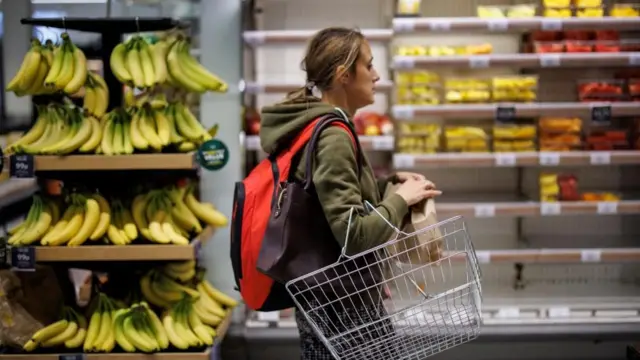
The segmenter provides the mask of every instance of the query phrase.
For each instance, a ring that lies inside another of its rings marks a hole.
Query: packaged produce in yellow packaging
[[[543,0],[542,4],[546,7],[567,7],[571,6],[571,0]]]
[[[576,17],[580,18],[595,17],[603,17],[604,15],[604,8],[600,7],[585,7],[581,8],[576,9]]]
[[[640,6],[633,4],[614,4],[610,11],[610,16],[615,17],[636,17],[640,16]]]
[[[535,151],[535,142],[532,140],[502,140],[494,139],[493,143],[494,151],[497,152],[518,152]]]
[[[539,183],[540,201],[545,202],[555,202],[559,200],[560,188],[558,182],[558,178],[557,174],[548,173],[544,173],[539,176]]]
[[[600,7],[604,4],[602,4],[602,0],[575,0],[574,3],[575,6],[580,7]]]
[[[495,139],[504,140],[527,139],[532,139],[536,137],[536,127],[533,125],[495,125],[493,129],[493,136]]]
[[[440,82],[440,77],[437,73],[426,71],[418,71],[413,73],[413,82],[416,83],[424,85],[431,85],[436,84]]]
[[[397,148],[399,152],[408,153],[436,153],[440,148],[441,126],[437,124],[415,124],[401,123],[399,127],[399,137],[397,141]]]
[[[570,8],[545,8],[543,14],[544,17],[557,18],[568,18],[572,17],[572,12]]]
[[[468,78],[470,79],[449,79],[445,80],[445,101],[449,103],[483,103],[491,101],[491,93],[489,83],[487,80]]]
[[[449,152],[487,152],[489,148],[487,143],[488,135],[484,129],[480,127],[468,126],[450,126],[445,129],[446,148]]]
[[[420,14],[421,0],[397,0],[397,15],[407,15],[414,16]]]
[[[582,120],[579,118],[564,118],[547,117],[543,118],[540,118],[538,123],[540,131],[547,132],[580,132],[582,128]]]
[[[537,90],[538,78],[534,76],[501,76],[492,78],[493,101],[531,102],[537,100]]]

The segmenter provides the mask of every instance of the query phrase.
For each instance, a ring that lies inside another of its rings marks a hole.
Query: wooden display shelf
[[[604,249],[534,249],[512,250],[476,250],[476,255],[478,262],[483,264],[506,263],[582,263],[609,263],[636,262],[640,261],[640,248],[606,248]],[[461,261],[465,260],[466,254],[457,252],[449,253],[445,252],[445,256],[451,255],[452,260]]]
[[[206,227],[201,234],[192,241],[190,245],[165,245],[159,244],[114,246],[116,245],[86,245],[74,247],[64,246],[35,246],[36,258],[36,262],[57,262],[78,261],[87,262],[99,261],[103,262],[114,261],[178,261],[191,260],[196,258],[197,249],[212,237],[215,231],[214,227]]]
[[[196,168],[195,153],[191,152],[189,153],[181,153],[141,154],[110,156],[102,155],[80,155],[58,156],[34,156],[34,162],[35,171],[91,171],[114,170],[188,170]]]
[[[395,153],[393,160],[394,169],[411,169],[425,167],[524,167],[547,166],[589,166],[612,165],[627,165],[640,164],[640,150],[634,151],[586,151],[564,152],[527,152],[505,153],[453,153],[419,154]]]
[[[623,201],[611,202],[604,201],[600,202],[581,201],[569,202],[570,201],[544,203],[536,202],[499,202],[491,203],[487,202],[483,203],[438,203],[436,207],[437,212],[441,219],[460,215],[466,217],[487,218],[507,216],[520,217],[553,216],[576,215],[605,215],[628,214],[640,214],[640,201],[634,200],[621,200]]]
[[[274,82],[249,82],[245,84],[245,92],[251,94],[264,94],[283,93],[287,93],[298,89],[304,84],[300,83]],[[375,89],[379,91],[390,91],[394,85],[392,81],[388,80],[381,80],[375,84]]]
[[[490,31],[494,32],[544,30],[634,30],[640,28],[640,17],[621,18],[615,17],[581,18],[550,18],[542,17],[520,18],[492,19],[474,17],[432,18],[393,18],[393,28],[395,33],[441,32],[462,31]]]
[[[201,352],[160,352],[151,354],[135,353],[114,353],[96,354],[92,353],[84,354],[77,353],[59,354],[14,354],[0,355],[0,360],[60,360],[65,355],[71,356],[76,355],[81,355],[84,360],[177,360],[210,360],[216,357],[212,357],[213,353],[225,337],[230,326],[233,309],[229,309],[226,316],[216,329],[217,334],[213,346]]]
[[[317,30],[284,30],[262,31],[246,31],[243,33],[243,37],[246,44],[253,46],[257,46],[267,44],[272,44],[295,43],[305,42],[311,38],[319,29]],[[363,29],[362,32],[369,41],[378,41],[383,42],[392,40],[393,32],[391,29]]]
[[[25,199],[31,196],[38,189],[38,185],[35,179],[10,179],[0,183],[0,208],[8,206],[14,203]]]
[[[462,119],[471,118],[490,118],[495,117],[498,110],[506,107],[513,108],[515,112],[514,117],[521,117],[562,116],[590,117],[594,107],[599,107],[606,106],[611,108],[611,116],[615,117],[624,116],[636,116],[640,115],[640,102],[627,102],[607,103],[603,102],[593,103],[567,102],[541,102],[537,103],[503,103],[481,104],[453,104],[431,105],[394,105],[391,110],[393,117],[397,120],[410,120],[416,117],[425,116],[433,116]]]
[[[358,137],[363,150],[376,151],[392,151],[394,148],[394,136],[369,136],[361,135]],[[259,136],[255,135],[244,136],[244,145],[245,149],[252,151],[262,151],[260,144]]]
[[[496,67],[551,68],[582,67],[597,67],[601,66],[612,67],[637,66],[640,61],[640,52],[601,53],[557,53],[535,54],[502,54],[447,56],[395,56],[392,61],[392,68],[396,70],[419,69],[431,69],[435,67],[481,68]]]

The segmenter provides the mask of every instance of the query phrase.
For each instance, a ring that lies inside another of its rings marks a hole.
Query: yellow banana
[[[194,309],[190,306],[185,310],[187,312],[186,316],[189,324],[195,335],[206,345],[212,345],[214,340],[210,333],[206,329],[204,325],[199,318],[196,313]]]
[[[191,92],[198,93],[203,93],[207,90],[206,87],[190,78],[184,70],[183,67],[180,51],[181,45],[182,47],[181,41],[176,41],[170,46],[166,59],[168,72],[173,81],[175,81],[182,87]]]
[[[130,132],[130,138],[131,142],[134,147],[139,150],[147,150],[149,147],[149,143],[146,139],[142,134],[140,130],[141,112],[137,111],[132,115],[131,123],[129,128]]]
[[[73,67],[74,71],[71,79],[65,84],[64,88],[64,92],[70,95],[77,93],[82,87],[86,83],[87,77],[87,61],[85,55],[82,50],[77,47],[78,46],[73,45],[72,50],[73,63]]]
[[[59,246],[67,243],[74,235],[78,233],[83,223],[84,219],[84,210],[78,206],[72,205],[74,208],[74,214],[62,230],[51,237],[47,243],[49,245],[55,246]]]
[[[99,194],[93,194],[92,197],[99,204],[100,212],[100,217],[97,225],[93,231],[89,238],[92,240],[98,240],[104,236],[110,224],[111,218],[111,209],[109,204],[103,196]]]
[[[73,311],[76,321],[78,325],[78,329],[75,335],[69,339],[65,341],[64,346],[68,349],[73,349],[80,348],[83,344],[86,337],[87,332],[86,328],[87,326],[87,322],[85,318],[81,315]]]
[[[154,120],[146,110],[142,108],[140,119],[138,124],[139,126],[140,132],[147,141],[149,143],[150,147],[159,152],[162,148],[162,141],[156,132]]]
[[[64,155],[69,154],[79,149],[88,141],[92,134],[92,125],[90,121],[89,121],[80,114],[76,113],[73,120],[75,123],[74,125],[78,130],[70,140],[62,145],[57,149],[57,153]]]
[[[164,299],[157,294],[153,289],[151,285],[152,281],[149,274],[141,277],[140,282],[140,286],[141,292],[145,299],[152,304],[161,308],[167,308],[171,306],[171,302]]]
[[[95,86],[91,85],[91,81],[87,81],[86,85],[85,83],[83,102],[83,109],[89,114],[93,115],[95,112],[96,104],[97,100],[97,96]]]
[[[71,42],[67,33],[63,33],[62,36],[63,41],[62,48],[64,54],[63,63],[59,73],[54,80],[54,86],[56,90],[63,91],[67,84],[71,81],[74,76],[75,71],[74,46]]]
[[[152,113],[155,123],[157,129],[157,133],[162,145],[165,146],[170,144],[171,133],[169,121],[163,113],[163,112],[157,110]]]
[[[192,79],[200,84],[208,90],[219,92],[226,92],[228,89],[228,85],[221,79],[216,76],[205,68],[193,58],[190,53],[190,45],[186,40],[182,40],[182,45],[177,49],[180,53],[181,63],[182,64],[184,73]]]
[[[74,321],[69,321],[65,330],[61,332],[55,336],[48,339],[41,344],[42,347],[53,347],[58,346],[64,343],[74,337],[78,330],[78,324]]]
[[[199,284],[212,299],[225,306],[229,307],[233,307],[237,306],[238,302],[234,299],[215,288],[210,282],[204,279]]]
[[[156,82],[156,78],[153,59],[148,43],[143,38],[139,42],[139,57],[144,79],[144,83],[145,87],[150,88],[154,86]]]
[[[164,84],[167,78],[166,57],[166,43],[161,40],[154,44],[150,45],[154,71],[155,75],[155,82],[157,85]]]
[[[31,336],[31,340],[38,344],[45,342],[45,341],[54,337],[66,330],[69,321],[63,319],[53,323],[39,330]]]
[[[34,196],[34,206],[36,206],[35,224],[30,226],[20,237],[20,243],[24,245],[30,245],[35,242],[40,240],[46,233],[50,226],[52,219],[51,211],[46,204],[44,204],[39,196]]]
[[[39,68],[42,55],[41,52],[41,43],[36,39],[32,40],[30,49],[24,57],[20,67],[14,77],[7,85],[6,90],[16,92],[23,92],[30,88],[38,73]]]
[[[209,296],[205,289],[202,287],[202,283],[200,283],[195,287],[199,290],[200,296],[199,301],[201,301],[201,306],[211,313],[223,319],[226,315],[226,312],[218,302]]]
[[[102,129],[98,120],[94,116],[89,116],[84,120],[90,123],[91,129],[91,134],[89,138],[79,149],[80,152],[85,153],[91,152],[95,152],[100,144],[102,137]]]
[[[96,229],[100,221],[101,214],[99,202],[92,198],[87,198],[85,204],[85,206],[83,223],[79,230],[69,241],[67,245],[70,246],[77,246],[81,245],[89,239],[92,234]]]
[[[134,153],[135,149],[132,143],[130,135],[131,133],[131,120],[128,118],[123,120],[123,147],[124,153],[129,155]]]
[[[49,66],[46,61],[43,54],[41,58],[37,74],[32,83],[30,87],[26,90],[26,94],[37,95],[42,94],[46,92],[44,85],[44,80],[49,70]]]
[[[201,320],[204,323],[211,326],[215,326],[219,325],[222,321],[221,317],[209,311],[203,305],[203,301],[199,300],[194,303],[194,309]]]
[[[123,325],[124,320],[129,313],[129,309],[120,309],[115,312],[114,318],[114,337],[117,344],[126,352],[131,353],[136,351],[135,347],[128,339],[124,334]]]
[[[72,218],[75,213],[75,207],[70,205],[65,211],[62,217],[47,233],[41,240],[41,245],[49,245],[51,239],[55,237],[66,228],[67,224]]]
[[[190,326],[189,326],[185,311],[184,309],[177,310],[174,306],[174,316],[175,322],[174,326],[176,330],[181,336],[184,339],[192,346],[202,346],[203,342],[194,334]]]
[[[148,240],[153,240],[151,235],[148,227],[148,223],[146,219],[145,210],[147,206],[147,196],[141,194],[136,196],[132,202],[131,210],[132,216],[137,227],[140,233],[144,238]]]
[[[94,116],[99,119],[105,114],[109,104],[109,92],[108,87],[104,79],[99,75],[95,73],[90,73],[91,78],[94,82],[94,91],[96,95],[96,100],[94,112]]]
[[[128,44],[121,43],[114,47],[110,56],[110,67],[114,75],[121,83],[126,84],[130,84],[133,80],[132,76],[127,68],[126,64],[126,60],[127,48]]]
[[[204,222],[212,226],[220,227],[228,225],[228,220],[225,215],[215,209],[204,207],[200,202],[196,200],[192,192],[189,191],[185,196],[185,203],[189,209],[193,212],[194,215]]]
[[[167,215],[167,216],[161,224],[162,232],[167,235],[171,242],[176,245],[189,245],[189,240],[185,237],[176,232],[175,226],[171,218],[171,215]]]
[[[121,212],[123,225],[123,229],[130,241],[137,239],[138,235],[138,230],[136,226],[131,213],[128,208],[122,208]]]
[[[149,319],[152,327],[155,334],[155,337],[161,350],[167,349],[169,346],[169,340],[166,332],[161,320],[158,317],[149,307],[146,303],[143,302],[142,305],[146,308],[146,312]]]
[[[103,320],[101,310],[101,305],[100,302],[92,314],[90,318],[88,327],[87,332],[83,346],[84,353],[91,351],[95,348],[96,341],[100,331],[102,327],[102,322]]]
[[[32,127],[21,137],[5,149],[5,153],[13,153],[15,148],[21,145],[25,145],[33,143],[43,135],[47,126],[48,121],[46,117],[39,110],[39,114],[33,127]]]
[[[131,76],[133,85],[138,88],[145,88],[145,80],[143,71],[142,66],[140,62],[139,38],[136,37],[131,40],[129,46],[128,50],[125,55],[125,61],[126,67],[128,71]]]
[[[100,147],[102,151],[105,155],[114,155],[115,153],[113,148],[114,126],[114,120],[112,116],[109,116],[103,126],[103,136],[101,142]]]
[[[134,325],[132,316],[126,316],[123,322],[122,329],[123,327],[123,332],[127,340],[135,347],[140,350],[144,352],[152,352],[156,350],[155,344],[151,343],[149,340],[142,336],[138,329]]]
[[[178,333],[175,328],[175,321],[172,316],[170,312],[163,316],[163,324],[166,331],[167,336],[171,344],[178,349],[185,350],[189,348],[189,343],[182,338]]]

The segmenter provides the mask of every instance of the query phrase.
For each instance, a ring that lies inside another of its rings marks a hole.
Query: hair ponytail
[[[287,93],[286,97],[282,103],[283,104],[290,104],[308,102],[309,98],[313,98],[313,84],[314,83],[310,82],[299,88],[293,91]]]

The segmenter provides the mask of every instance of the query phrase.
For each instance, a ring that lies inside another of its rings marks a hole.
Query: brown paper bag
[[[424,231],[398,242],[393,246],[388,246],[388,251],[401,262],[416,265],[432,263],[442,258],[442,235],[438,226],[436,226],[426,231]],[[403,226],[400,230],[410,234],[423,229],[427,227],[438,223],[434,199],[426,199],[426,200],[411,207],[409,215],[405,218]],[[385,198],[395,193],[400,184],[387,184],[387,186],[384,196]]]

